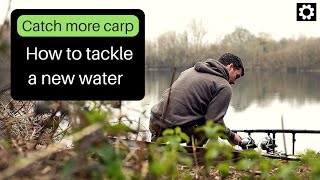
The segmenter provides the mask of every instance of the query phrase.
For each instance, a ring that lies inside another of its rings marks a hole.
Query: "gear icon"
[[[307,20],[306,19],[310,20],[313,15],[314,17],[314,8],[312,8],[310,4],[306,5],[304,3],[300,9],[299,7],[299,16],[301,16],[303,20]],[[304,14],[304,11],[307,10],[310,12],[308,14]]]

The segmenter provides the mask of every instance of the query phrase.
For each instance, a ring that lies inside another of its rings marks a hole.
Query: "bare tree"
[[[193,19],[190,24],[190,27],[191,43],[194,47],[196,52],[200,49],[203,44],[203,42],[204,38],[207,33],[207,32],[204,27],[201,21],[197,21],[194,19]]]

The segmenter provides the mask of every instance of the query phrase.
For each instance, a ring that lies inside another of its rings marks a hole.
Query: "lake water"
[[[285,129],[320,130],[320,73],[295,73],[273,72],[262,72],[247,72],[245,76],[239,79],[233,87],[233,97],[229,108],[225,118],[226,125],[231,129],[281,129],[281,117],[283,117]],[[150,109],[160,98],[162,94],[170,85],[171,78],[173,73],[169,71],[146,71],[145,96],[141,101],[137,101],[123,102],[130,107],[125,112],[139,112],[146,109],[145,116],[141,118],[141,122],[144,127],[148,127],[148,117]],[[307,148],[320,151],[320,145],[316,143],[320,141],[320,135],[316,134],[296,134],[296,140],[295,153],[303,152]],[[9,71],[0,68],[0,88],[4,86],[10,82]],[[276,134],[276,141],[278,146],[277,150],[284,151],[284,146],[282,134]],[[288,153],[292,152],[291,134],[286,134],[286,141]],[[260,132],[259,134],[251,134],[257,143],[268,135]],[[238,133],[245,137],[248,134]],[[175,75],[175,80],[179,73],[178,71]],[[132,118],[136,118],[133,113]]]
[[[227,126],[231,129],[243,130],[244,129],[281,129],[281,117],[283,117],[285,129],[320,130],[320,73],[312,73],[304,72],[297,73],[275,72],[269,72],[262,71],[258,72],[246,72],[246,75],[238,80],[233,86],[233,95],[231,103],[227,113],[224,119]],[[168,71],[150,71],[146,73],[146,85],[145,98],[140,102],[145,106],[150,107],[159,100],[162,94],[170,85],[171,78],[173,73]],[[303,152],[309,148],[320,152],[320,144],[315,143],[320,141],[320,134],[296,134],[295,154]],[[277,151],[284,151],[283,135],[277,132],[276,137],[276,142],[278,146]],[[286,134],[285,137],[287,152],[292,154],[292,134]],[[252,136],[257,143],[268,135],[264,133],[253,133]],[[245,137],[248,134],[238,133]],[[175,80],[179,73],[175,72]]]

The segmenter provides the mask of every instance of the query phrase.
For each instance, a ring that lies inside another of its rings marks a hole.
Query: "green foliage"
[[[182,132],[180,127],[176,127],[175,129],[167,129],[163,132],[163,136],[157,139],[157,141],[159,144],[166,143],[168,144],[164,147],[168,150],[171,151],[177,151],[177,150],[185,152],[185,149],[179,144],[183,142],[189,143],[190,142],[190,138],[189,137],[186,133]]]
[[[106,124],[105,129],[106,133],[107,131],[109,135],[124,134],[130,131],[130,128],[124,124],[122,123],[118,123],[113,125],[107,124]]]
[[[207,137],[211,140],[213,141],[217,141],[219,137],[223,137],[225,140],[226,136],[224,132],[225,130],[223,126],[219,124],[214,124],[214,122],[212,121],[207,121],[205,125],[201,126],[196,129],[197,132],[204,131],[206,136]]]
[[[311,179],[320,179],[320,154],[319,154],[313,150],[308,149],[305,153],[301,155],[302,163],[303,161],[304,165],[312,167],[311,168],[311,170],[310,175]]]
[[[174,129],[167,129],[163,132],[163,136],[157,139],[157,144],[150,146],[151,157],[150,166],[150,171],[154,176],[159,177],[168,177],[176,179],[178,177],[184,176],[178,172],[178,167],[180,163],[189,167],[192,165],[192,161],[190,157],[184,156],[178,152],[186,152],[184,148],[179,144],[184,141],[189,143],[189,137],[185,133],[184,134],[178,126]]]
[[[244,159],[240,160],[237,164],[237,168],[240,170],[247,170],[251,169],[256,165],[258,161],[254,159]]]
[[[196,130],[198,133],[203,132],[204,134],[208,139],[207,143],[205,145],[206,150],[204,160],[205,158],[205,165],[204,173],[207,174],[210,172],[210,168],[214,165],[219,171],[222,178],[226,178],[230,173],[230,169],[229,167],[233,165],[232,159],[233,157],[232,151],[233,149],[231,145],[225,143],[218,139],[221,138],[226,139],[225,130],[225,128],[219,124],[214,124],[213,121],[207,121],[205,125],[198,127]]]
[[[293,162],[289,162],[291,163],[280,164],[280,165],[276,171],[275,172],[275,176],[276,178],[274,179],[290,179],[295,180],[293,179],[298,179],[296,173],[295,175],[294,170],[297,166],[297,163]]]
[[[270,170],[271,171],[275,166],[274,160],[266,158],[264,159],[259,162],[259,166],[261,171],[261,176],[264,180],[265,179],[269,177]]]
[[[65,161],[63,166],[61,172],[62,179],[68,179],[69,176],[70,178],[72,171],[73,173],[73,167],[75,167],[75,165],[74,161],[70,160],[66,160],[68,161]]]
[[[125,125],[120,123],[112,125],[108,122],[108,118],[109,112],[100,110],[96,104],[90,111],[81,107],[85,104],[77,103],[73,103],[74,109],[80,110],[75,118],[83,122],[84,125],[79,127],[78,136],[81,132],[81,128],[88,126],[95,127],[102,127],[88,134],[86,132],[83,138],[78,138],[74,145],[71,155],[66,152],[62,151],[64,156],[59,161],[60,165],[55,172],[59,172],[62,179],[159,179],[185,179],[220,178],[224,179],[235,178],[250,179],[320,179],[320,161],[318,152],[310,150],[301,155],[302,162],[286,161],[274,159],[269,159],[261,156],[260,152],[252,150],[246,150],[236,153],[231,145],[220,140],[220,137],[225,138],[225,129],[218,124],[214,124],[213,121],[209,121],[204,125],[197,128],[196,131],[209,139],[204,148],[196,148],[185,147],[180,144],[185,143],[190,143],[190,138],[178,127],[174,129],[167,129],[163,132],[163,136],[157,139],[155,143],[147,143],[132,141],[126,141],[121,138],[133,132]],[[6,155],[8,151],[14,151],[15,146],[12,146],[9,141],[4,138],[0,140],[0,151],[1,155]],[[0,166],[5,167],[7,161],[16,161],[19,163],[26,161],[26,158],[8,158],[4,161],[0,161]],[[71,110],[67,116],[75,116]],[[61,156],[58,154],[52,156],[52,158]],[[308,171],[301,176],[302,171]]]
[[[201,126],[196,129],[197,132],[204,132],[205,136],[209,139],[205,146],[206,147],[206,151],[205,158],[207,165],[209,165],[213,163],[213,159],[219,157],[217,156],[222,156],[228,160],[232,159],[232,147],[228,144],[220,142],[219,139],[221,137],[225,139],[226,139],[225,131],[224,127],[219,124],[214,124],[213,121],[207,121],[205,125]]]
[[[115,152],[113,147],[112,146],[108,144],[104,144],[104,146],[97,148],[92,148],[92,152],[99,157],[100,157],[101,161],[101,163],[104,167],[105,172],[108,178],[111,179],[116,179],[118,180],[125,179],[124,173],[123,172],[121,159],[119,157]]]
[[[91,111],[87,111],[83,112],[84,115],[89,124],[90,124],[103,121],[107,116],[107,112],[102,111],[94,109]]]
[[[245,159],[258,159],[258,161],[261,157],[261,154],[257,151],[250,149],[248,150],[246,150],[241,152],[241,156]]]
[[[11,144],[9,142],[6,138],[1,138],[0,141],[0,150],[3,149],[9,150],[11,148]]]
[[[310,174],[311,179],[320,179],[320,163],[318,162],[314,162],[312,165],[312,170]]]
[[[222,178],[226,178],[229,174],[230,168],[229,169],[229,164],[225,163],[222,163],[218,164],[217,168],[219,171],[222,177]]]
[[[307,164],[314,163],[312,162],[319,161],[320,159],[320,155],[316,152],[313,150],[308,149],[305,153],[301,155],[301,158],[302,162],[306,163]]]

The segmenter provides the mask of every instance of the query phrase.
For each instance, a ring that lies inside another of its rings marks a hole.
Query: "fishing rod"
[[[261,155],[265,157],[275,159],[288,160],[297,161],[301,160],[301,158],[297,156],[291,155],[289,155],[285,153],[279,152],[275,152],[275,148],[278,146],[275,143],[274,139],[269,136],[271,135],[269,135],[261,140],[259,144],[256,144],[253,138],[249,135],[248,137],[243,139],[243,141],[248,142],[248,143],[243,150],[254,149],[257,147],[258,147],[263,151],[267,151],[265,152],[261,152]]]
[[[242,139],[243,142],[245,142],[241,149],[235,149],[231,152],[234,156],[234,160],[238,160],[241,159],[241,152],[248,150],[254,150],[257,148],[262,151],[260,151],[261,156],[262,156],[267,158],[285,160],[296,161],[298,161],[302,159],[298,156],[288,155],[284,153],[274,151],[274,148],[277,147],[273,140],[270,136],[266,137],[261,140],[260,140],[258,144],[255,143],[254,139],[250,136],[247,137]],[[155,144],[162,146],[164,146],[169,145],[165,143],[159,144],[155,142],[141,141],[137,140],[121,139],[121,141],[125,141],[130,150],[131,148],[136,149],[140,149],[141,147],[140,148],[141,143],[145,145],[144,148],[148,148],[148,145]],[[206,147],[204,146],[199,147],[199,146],[182,145],[183,148],[189,153],[197,153],[199,157],[204,156],[204,155],[206,151]],[[112,141],[117,141],[117,138],[113,137],[111,137]]]
[[[247,133],[249,137],[252,133],[267,133],[269,138],[270,138],[272,139],[274,145],[275,143],[276,145],[275,137],[277,133],[287,133],[292,134],[292,155],[296,154],[295,153],[295,150],[296,134],[320,134],[320,130],[306,130],[288,129],[250,129],[252,130],[246,129],[248,130],[231,130],[236,133],[241,132]],[[275,147],[271,150],[274,152],[275,151],[274,149]],[[270,137],[270,134],[272,134],[272,138]]]

